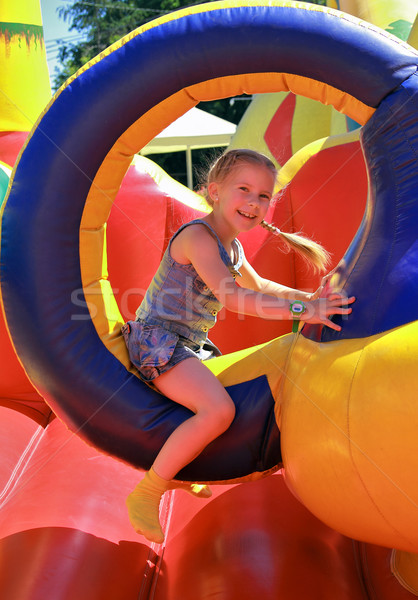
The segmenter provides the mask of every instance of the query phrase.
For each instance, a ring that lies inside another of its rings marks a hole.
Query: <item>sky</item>
[[[72,4],[64,0],[40,0],[44,31],[44,35],[47,57],[48,67],[51,81],[53,80],[55,67],[59,65],[57,58],[58,50],[58,40],[61,39],[74,42],[80,40],[82,36],[75,31],[69,32],[69,23],[64,21],[58,17],[57,8]]]

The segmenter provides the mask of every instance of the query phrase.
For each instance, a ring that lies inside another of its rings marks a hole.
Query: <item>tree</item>
[[[70,23],[70,30],[83,35],[83,40],[76,43],[60,43],[58,55],[62,68],[54,79],[54,88],[58,89],[65,81],[90,60],[125,35],[147,22],[178,9],[201,3],[201,0],[193,0],[183,4],[182,0],[82,0],[61,6],[58,10],[59,17]],[[236,124],[238,124],[248,105],[251,97],[244,95],[238,98],[219,100],[201,103],[200,108]],[[153,160],[161,166],[172,176],[183,183],[186,182],[185,162],[183,153],[175,153],[170,155],[153,155]],[[194,156],[198,162],[208,162],[207,155],[212,156],[214,151],[194,150]],[[326,5],[326,0],[304,0],[316,4]]]
[[[125,35],[148,21],[178,9],[186,6],[179,0],[92,0],[88,1],[79,1],[59,8],[58,15],[65,21],[70,21],[70,31],[75,31],[84,35],[84,39],[77,43],[61,43],[59,49],[59,60],[62,66],[60,73],[54,78],[54,86],[57,90],[65,81],[92,58]],[[232,102],[228,100],[202,103],[202,109],[238,124],[251,98],[247,96],[245,102]],[[185,184],[187,179],[185,164],[185,159],[183,153],[175,153],[170,155],[153,155],[153,159],[173,177]],[[194,150],[194,159],[198,162],[205,162],[208,150]],[[200,4],[200,0],[187,4]]]
[[[61,43],[59,47],[59,60],[63,68],[54,79],[54,86],[56,90],[61,85],[82,66],[117,40],[146,22],[185,6],[178,0],[86,0],[77,1],[70,5],[59,7],[58,12],[59,17],[70,23],[70,31],[75,31],[83,35],[84,39],[77,43]],[[197,0],[190,4],[199,4]]]

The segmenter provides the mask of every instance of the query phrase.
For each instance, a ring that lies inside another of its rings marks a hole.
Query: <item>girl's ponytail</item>
[[[299,254],[309,265],[313,267],[315,272],[319,273],[325,271],[330,261],[330,254],[319,244],[299,234],[295,234],[284,232],[275,226],[263,220],[260,225],[275,235],[279,235],[287,248],[293,250]]]

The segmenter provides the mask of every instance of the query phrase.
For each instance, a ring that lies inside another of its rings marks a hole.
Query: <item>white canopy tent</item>
[[[236,125],[216,116],[194,107],[171,124],[142,149],[140,153],[145,156],[158,153],[168,153],[182,151],[186,151],[187,179],[187,186],[192,189],[193,185],[192,164],[192,150],[195,149],[228,146],[236,130]]]

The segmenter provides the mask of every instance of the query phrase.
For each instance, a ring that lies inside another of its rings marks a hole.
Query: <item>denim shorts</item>
[[[137,368],[139,376],[146,382],[150,382],[182,361],[191,357],[203,360],[222,355],[219,350],[209,339],[200,345],[174,332],[154,324],[150,325],[143,321],[129,321],[120,328],[127,346],[131,362]]]

